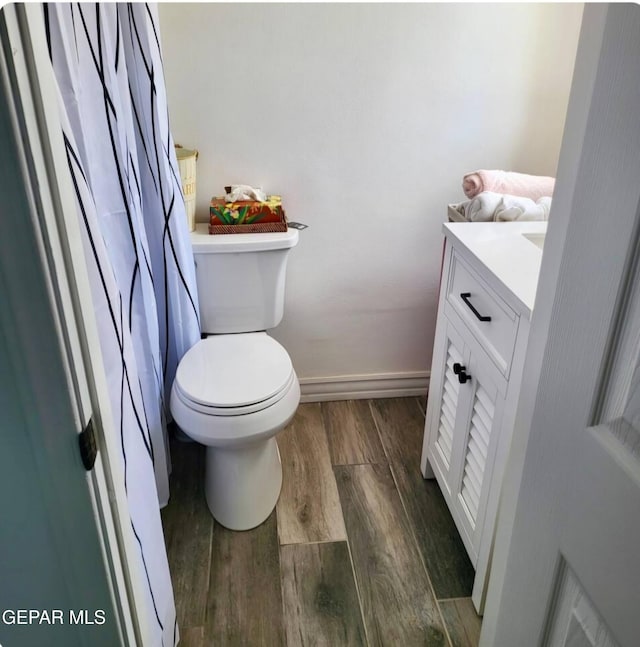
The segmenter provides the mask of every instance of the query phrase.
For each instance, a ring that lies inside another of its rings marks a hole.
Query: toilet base
[[[280,457],[275,437],[270,438],[240,447],[224,448],[208,446],[206,452],[205,492],[208,506],[214,519],[223,526],[232,530],[248,530],[256,527],[266,520],[274,509],[280,493],[282,482],[282,469]]]

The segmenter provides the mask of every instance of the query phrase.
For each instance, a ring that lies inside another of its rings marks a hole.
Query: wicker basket
[[[461,206],[465,203],[461,203],[457,204],[448,204],[447,208],[448,222],[469,222],[464,214],[464,210]]]
[[[288,228],[286,218],[283,212],[281,222],[273,222],[245,224],[239,225],[215,224],[209,224],[209,234],[265,233],[286,232]]]
[[[190,231],[195,231],[196,190],[196,163],[198,156],[198,151],[186,149],[178,145],[175,148],[181,179],[182,189],[188,225]]]

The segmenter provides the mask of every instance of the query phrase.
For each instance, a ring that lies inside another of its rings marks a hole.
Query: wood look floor
[[[419,646],[477,647],[481,625],[470,599],[474,572],[436,482],[423,480],[419,467],[425,408],[424,397],[302,404],[288,427],[277,437],[283,465],[283,488],[275,511],[265,523],[250,532],[230,532],[212,520],[203,496],[204,446],[172,440],[171,503],[161,512],[183,647],[296,647],[317,646],[338,647]]]

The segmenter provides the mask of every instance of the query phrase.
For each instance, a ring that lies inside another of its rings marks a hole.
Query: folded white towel
[[[547,221],[551,204],[551,197],[542,197],[536,203],[531,199],[505,195],[495,211],[494,218],[497,221]]]
[[[487,191],[479,194],[467,202],[464,207],[464,211],[466,219],[471,222],[493,221],[494,215],[502,200],[503,194]]]
[[[540,197],[537,202],[528,198],[486,191],[481,193],[462,205],[465,217],[469,222],[506,221],[547,221],[551,204],[551,197]]]

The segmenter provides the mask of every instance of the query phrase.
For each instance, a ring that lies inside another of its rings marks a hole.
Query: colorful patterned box
[[[248,233],[286,231],[287,227],[285,213],[282,207],[281,196],[268,196],[266,202],[244,200],[233,202],[226,202],[225,198],[213,197],[210,204],[210,223],[209,234]]]

